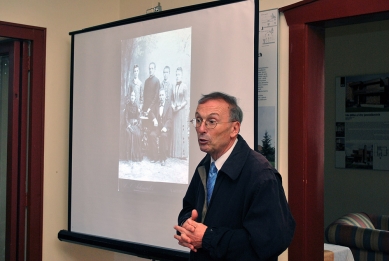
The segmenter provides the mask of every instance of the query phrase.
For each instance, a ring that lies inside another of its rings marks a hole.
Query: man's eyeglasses
[[[200,118],[194,118],[191,120],[190,121],[195,128],[199,128],[202,124],[202,122],[205,122],[205,127],[208,129],[213,129],[218,125],[216,124],[227,123],[231,122],[233,121],[225,122],[217,122],[216,120],[212,119],[205,120]]]

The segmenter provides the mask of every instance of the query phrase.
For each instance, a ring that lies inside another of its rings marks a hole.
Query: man
[[[152,120],[155,128],[151,131],[150,138],[151,151],[150,154],[150,162],[160,161],[162,166],[165,166],[168,153],[169,143],[169,137],[171,128],[172,120],[172,111],[171,106],[166,99],[165,89],[160,89],[159,93],[159,97],[160,103],[156,106],[154,106],[150,114]],[[156,141],[159,137],[159,143]],[[157,150],[159,146],[159,151]]]
[[[194,119],[190,122],[195,124],[200,150],[207,153],[197,167],[183,201],[183,207],[178,218],[178,225],[174,226],[177,231],[176,238],[179,244],[190,249],[190,260],[259,260],[274,261],[290,244],[294,233],[295,223],[289,209],[281,182],[281,176],[261,154],[251,149],[243,138],[239,135],[243,114],[236,102],[236,98],[219,92],[215,92],[204,96],[199,100]],[[208,174],[210,166],[215,164],[216,169]],[[214,186],[210,181],[212,176],[217,177]]]
[[[149,63],[149,76],[146,80],[144,85],[143,98],[143,110],[147,116],[148,114],[155,104],[157,104],[158,100],[159,91],[160,87],[160,83],[159,79],[155,76],[155,72],[156,66],[154,62]]]
[[[162,82],[161,80],[161,88],[165,89],[166,96],[166,100],[170,103],[171,103],[171,98],[173,90],[173,85],[169,80],[170,72],[170,68],[169,66],[165,66],[163,70],[163,76],[164,78]]]

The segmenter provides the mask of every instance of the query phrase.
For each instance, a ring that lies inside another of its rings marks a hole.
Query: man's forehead
[[[229,114],[228,104],[223,100],[210,100],[198,105],[195,113],[196,115],[200,115],[204,117],[212,115],[222,115]]]

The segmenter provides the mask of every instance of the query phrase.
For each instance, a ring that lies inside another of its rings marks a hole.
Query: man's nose
[[[203,121],[201,122],[199,127],[197,127],[198,132],[206,132],[207,130],[206,124],[205,121]]]

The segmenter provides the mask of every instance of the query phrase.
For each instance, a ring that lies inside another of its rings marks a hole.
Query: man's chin
[[[208,151],[208,146],[207,145],[203,145],[199,144],[199,147],[201,151],[207,153]]]

